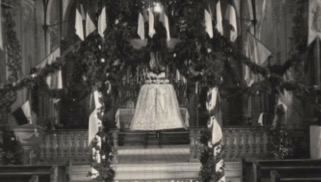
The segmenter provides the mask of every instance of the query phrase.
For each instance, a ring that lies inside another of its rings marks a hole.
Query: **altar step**
[[[150,132],[146,131],[147,132],[137,131],[125,131],[119,132],[118,141],[119,146],[135,146],[140,145],[145,147],[159,145],[159,146],[166,145],[188,144],[189,144],[189,136],[188,131],[187,131],[183,129],[180,129],[176,130],[162,131],[158,133],[154,132]]]
[[[194,181],[192,182],[198,181],[198,175],[201,165],[200,163],[184,162],[178,163],[165,163],[143,164],[118,164],[112,165],[116,172],[115,181],[122,182],[167,182],[178,181],[182,182],[189,181],[187,182]],[[226,181],[233,182],[241,182],[241,174],[242,168],[240,162],[227,162],[225,167]],[[86,182],[91,180],[87,176],[89,169],[89,165],[84,165],[80,166],[70,166],[70,182]]]

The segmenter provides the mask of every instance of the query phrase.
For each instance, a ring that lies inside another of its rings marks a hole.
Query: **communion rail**
[[[56,131],[47,131],[44,135],[42,143],[40,145],[40,152],[38,163],[43,164],[65,164],[70,161],[74,164],[84,164],[89,163],[88,135],[87,130],[58,130]],[[224,158],[228,161],[238,160],[243,157],[250,158],[265,158],[267,154],[268,137],[267,133],[268,129],[264,127],[227,127],[223,129]],[[201,155],[203,145],[200,142],[201,135],[205,128],[196,128],[194,127],[189,129],[190,151],[190,161],[198,161]],[[112,143],[117,143],[118,139],[119,130],[113,130],[112,134],[114,142]],[[118,146],[114,145],[116,155]],[[116,156],[116,162],[117,160],[117,154]]]
[[[268,143],[268,128],[264,127],[224,127],[223,130],[223,137],[222,141],[223,145],[223,157],[228,161],[234,161],[238,160],[242,158],[256,158],[261,159],[266,158],[268,153],[267,149]],[[206,128],[190,128],[189,132],[190,142],[190,160],[195,161],[199,160],[204,146],[200,143],[200,139],[204,131],[206,131]]]

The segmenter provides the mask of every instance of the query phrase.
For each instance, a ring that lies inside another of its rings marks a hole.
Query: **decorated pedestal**
[[[24,124],[13,129],[15,136],[19,142],[21,144],[24,151],[23,160],[23,164],[28,165],[34,164],[33,163],[33,159],[34,159],[36,155],[35,152],[39,145],[42,140],[43,133],[43,129],[39,126],[32,124]]]
[[[313,125],[314,126],[310,126],[310,154],[312,159],[321,159],[321,126]]]

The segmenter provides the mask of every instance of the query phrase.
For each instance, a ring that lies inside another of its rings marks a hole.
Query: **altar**
[[[115,115],[115,119],[117,128],[121,130],[122,131],[129,131],[130,129],[131,122],[133,118],[135,113],[135,109],[133,108],[122,108],[118,109]],[[184,120],[184,123],[187,128],[189,127],[189,119],[190,117],[187,108],[180,108],[180,112],[183,120]]]

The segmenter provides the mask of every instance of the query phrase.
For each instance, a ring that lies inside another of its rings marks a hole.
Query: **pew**
[[[0,181],[13,182],[62,182],[66,182],[67,178],[65,166],[26,166],[14,165],[12,166],[0,166]]]
[[[268,179],[270,178],[270,174],[272,170],[276,170],[283,175],[288,175],[293,173],[302,174],[308,174],[321,173],[321,160],[303,159],[298,159],[276,160],[259,160],[243,159],[242,163],[243,167],[243,181],[250,182],[261,182],[263,178],[264,179]],[[301,175],[301,177],[305,177],[303,176]]]
[[[312,173],[310,172],[301,174],[303,173],[282,174],[282,175],[276,170],[272,170],[271,173],[271,182],[304,182],[317,181],[321,181],[321,173]]]

